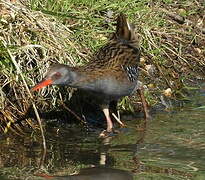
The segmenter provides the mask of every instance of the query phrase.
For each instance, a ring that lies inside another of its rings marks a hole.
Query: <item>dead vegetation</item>
[[[74,40],[77,38],[73,29],[72,18],[66,23],[60,21],[56,17],[37,11],[30,10],[28,7],[18,2],[0,1],[0,8],[0,88],[0,133],[5,132],[9,129],[15,133],[22,134],[22,127],[28,127],[37,128],[34,120],[28,116],[28,110],[38,107],[34,115],[38,115],[38,110],[43,111],[55,109],[59,106],[58,98],[63,102],[68,101],[67,97],[72,95],[72,90],[68,89],[61,91],[55,87],[49,87],[36,94],[30,94],[29,88],[41,80],[49,65],[56,62],[68,64],[73,66],[87,62],[93,50],[89,49],[85,43]],[[186,97],[185,91],[188,87],[196,84],[197,80],[204,80],[205,64],[205,54],[204,15],[200,14],[183,17],[179,15],[175,16],[179,7],[174,7],[170,14],[170,7],[163,9],[157,5],[153,5],[152,10],[146,13],[142,19],[142,14],[136,13],[134,17],[141,20],[135,23],[138,28],[138,33],[140,34],[142,54],[141,65],[141,75],[140,80],[147,86],[147,99],[151,105],[159,102],[164,103],[164,96],[173,99]],[[127,99],[132,100],[132,104],[138,103],[138,98],[135,95],[131,98],[126,98],[119,104],[124,109],[131,104],[129,102],[127,106]],[[104,34],[101,33],[97,38],[101,39],[101,43],[105,41]],[[83,22],[76,20],[75,25]],[[156,19],[161,20],[156,23]],[[177,10],[174,14],[173,10]]]

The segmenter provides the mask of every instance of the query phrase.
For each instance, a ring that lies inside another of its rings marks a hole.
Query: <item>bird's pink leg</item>
[[[106,118],[107,124],[107,132],[111,132],[113,127],[113,125],[112,121],[110,117],[109,110],[108,108],[103,108],[103,111]]]

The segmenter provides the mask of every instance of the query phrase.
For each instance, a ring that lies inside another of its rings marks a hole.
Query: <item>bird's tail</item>
[[[117,24],[115,36],[117,36],[117,38],[124,39],[128,41],[132,41],[137,39],[136,38],[134,31],[134,26],[128,22],[126,16],[122,13],[120,13],[117,18]]]

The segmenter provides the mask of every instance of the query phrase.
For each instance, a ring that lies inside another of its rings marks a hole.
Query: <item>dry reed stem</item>
[[[19,74],[24,84],[24,86],[25,86],[30,99],[35,113],[37,120],[39,124],[40,129],[42,138],[43,148],[43,149],[45,153],[47,148],[46,145],[46,141],[43,128],[40,117],[35,104],[33,101],[33,97],[30,91],[23,75],[21,70],[16,61],[14,56],[12,55],[10,51],[7,47],[5,43],[3,42],[4,47],[6,48],[9,55],[13,63],[14,64],[17,71],[17,74]],[[10,121],[10,122],[14,122],[12,121],[14,120]]]

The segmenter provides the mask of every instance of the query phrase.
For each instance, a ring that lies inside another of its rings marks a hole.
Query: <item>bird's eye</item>
[[[58,79],[62,76],[60,72],[56,72],[54,75],[54,79]]]

